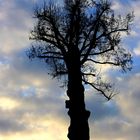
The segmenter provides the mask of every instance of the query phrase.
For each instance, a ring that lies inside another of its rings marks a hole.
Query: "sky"
[[[47,66],[42,62],[37,60],[35,61],[30,61],[26,55],[26,51],[30,47],[32,42],[29,39],[30,32],[34,25],[35,21],[33,17],[33,10],[36,3],[40,4],[41,0],[0,0],[0,140],[67,140],[67,129],[69,125],[69,118],[67,115],[67,111],[65,108],[65,101],[67,98],[65,94],[66,89],[60,88],[61,83],[47,75]],[[125,74],[118,72],[107,67],[105,67],[103,73],[107,78],[116,84],[116,88],[119,90],[119,94],[110,101],[108,102],[102,97],[96,94],[96,92],[91,89],[86,90],[85,96],[87,108],[92,112],[89,120],[91,140],[140,140],[140,97],[140,60],[140,9],[139,11],[140,4],[140,0],[112,0],[112,8],[118,13],[123,14],[134,10],[135,17],[130,36],[122,35],[122,45],[128,48],[131,52],[133,56],[133,67],[132,71]]]

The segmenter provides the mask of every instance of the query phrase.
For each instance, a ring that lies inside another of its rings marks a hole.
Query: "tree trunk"
[[[68,108],[69,109],[68,114],[70,118],[70,125],[68,131],[68,136],[69,140],[89,140],[89,130],[88,119],[90,115],[90,112],[86,110],[85,106],[84,95],[84,88],[82,84],[82,77],[80,67],[80,61],[78,62],[76,58],[74,60],[71,56],[71,61],[69,62],[68,71],[68,87],[67,94],[69,98],[70,99],[66,101],[66,108]]]
[[[80,97],[75,97],[81,94],[83,94],[83,93],[82,89],[81,91],[77,91],[77,95],[72,98],[70,96],[70,100],[68,101],[66,101],[66,107],[69,108],[68,114],[70,117],[70,123],[68,135],[69,140],[87,140],[91,139],[89,137],[89,129],[88,120],[90,113],[90,112],[85,109],[84,100]],[[74,93],[72,94],[76,94],[76,92],[75,91],[71,92],[73,91],[69,88],[67,92],[68,95]],[[76,86],[75,90],[77,88]]]

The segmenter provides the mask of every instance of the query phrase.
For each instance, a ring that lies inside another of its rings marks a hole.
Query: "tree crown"
[[[128,13],[124,18],[120,15],[116,15],[111,7],[111,3],[107,0],[95,0],[97,1],[89,0],[64,0],[64,2],[61,6],[53,3],[54,2],[46,3],[40,8],[36,8],[34,14],[37,22],[34,28],[31,32],[31,39],[37,41],[36,45],[32,46],[28,54],[29,58],[38,58],[43,59],[52,67],[51,74],[55,77],[66,75],[68,73],[67,60],[72,52],[76,52],[78,54],[80,61],[81,73],[83,78],[83,82],[91,86],[105,96],[108,100],[114,96],[111,84],[103,82],[100,77],[95,66],[100,65],[110,64],[109,65],[120,67],[125,73],[127,70],[131,70],[132,66],[132,57],[130,53],[126,49],[121,46],[121,32],[129,33],[131,24],[134,16],[133,13]]]

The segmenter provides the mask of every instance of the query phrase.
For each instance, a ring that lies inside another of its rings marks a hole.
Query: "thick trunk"
[[[90,112],[86,110],[85,106],[84,95],[84,88],[82,84],[82,77],[80,69],[80,63],[75,61],[71,61],[71,63],[69,63],[68,76],[68,87],[67,94],[69,98],[70,99],[66,101],[66,108],[68,108],[69,109],[68,114],[70,118],[70,125],[68,131],[68,136],[69,140],[89,140],[89,130],[88,119],[90,115]]]
[[[69,128],[68,137],[70,140],[89,140],[89,129],[88,120],[90,113],[90,112],[85,109],[84,99],[82,98],[80,94],[83,94],[83,91],[82,90],[78,92],[78,89],[77,91],[76,89],[77,93],[73,90],[80,87],[75,87],[75,89],[68,89],[67,93],[68,95],[71,94],[78,94],[72,97],[71,99],[71,96],[69,101],[66,101],[66,107],[69,108],[68,114],[70,117],[70,124]],[[79,94],[79,98],[78,96]]]

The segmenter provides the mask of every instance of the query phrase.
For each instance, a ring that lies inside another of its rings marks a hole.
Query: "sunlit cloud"
[[[134,48],[133,52],[134,50],[135,55],[140,56],[140,43],[137,44],[139,45],[135,48]]]
[[[4,110],[11,110],[16,108],[19,104],[19,102],[15,101],[12,99],[4,97],[0,97],[1,103],[0,104],[0,108]]]
[[[34,3],[40,3],[40,0],[24,0],[20,1],[16,0],[8,1],[0,1],[0,75],[0,136],[0,140],[67,140],[67,129],[69,125],[69,118],[67,114],[67,110],[65,108],[65,104],[64,100],[66,100],[65,89],[59,87],[61,83],[51,79],[50,75],[47,75],[47,65],[41,61],[30,61],[26,55],[26,51],[29,47],[31,43],[29,39],[30,31],[34,25],[33,13]],[[91,112],[90,122],[91,132],[91,140],[139,140],[140,125],[140,112],[139,105],[140,95],[139,93],[140,89],[139,85],[140,81],[140,73],[138,69],[137,72],[133,71],[123,76],[117,73],[111,74],[114,72],[110,66],[102,66],[102,73],[105,79],[110,80],[115,83],[120,92],[111,102],[106,102],[105,98],[101,97],[97,93],[96,91],[89,88],[86,91],[86,99],[87,107]],[[124,44],[133,50],[134,57],[139,57],[140,53],[139,41],[140,31],[139,33],[140,14],[139,9],[140,5],[140,1],[129,1],[129,5],[125,6],[119,1],[113,1],[112,8],[117,12],[126,12],[134,10],[135,16],[135,21],[132,27],[130,38],[131,38],[132,42],[131,44],[125,44],[127,41],[126,35],[122,36],[125,40]],[[132,44],[134,43],[138,44],[135,46]]]

